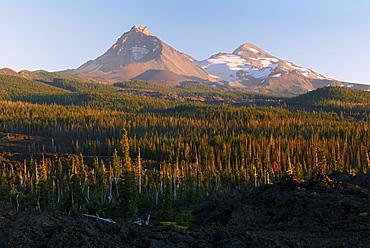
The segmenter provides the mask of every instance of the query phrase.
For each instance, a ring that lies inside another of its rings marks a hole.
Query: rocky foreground
[[[186,230],[171,226],[159,227],[154,216],[148,226],[127,223],[117,220],[116,224],[78,214],[66,214],[58,212],[20,212],[13,216],[5,215],[0,216],[0,247],[161,247],[298,247],[370,247],[370,173],[366,174],[362,173],[352,176],[342,173],[334,173],[327,176],[318,176],[305,181],[289,176],[274,184],[263,186],[248,192],[235,192],[218,198],[206,199],[189,204],[176,206],[177,210],[193,210],[194,222],[192,226]]]

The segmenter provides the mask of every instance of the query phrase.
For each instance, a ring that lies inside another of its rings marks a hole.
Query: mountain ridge
[[[258,92],[275,93],[300,94],[325,86],[332,86],[353,87],[357,89],[370,90],[370,85],[364,85],[340,81],[326,77],[325,76],[310,69],[296,65],[292,62],[278,58],[268,53],[252,43],[248,42],[239,46],[231,53],[218,53],[211,56],[207,59],[200,61],[194,61],[197,65],[201,67],[211,76],[219,80],[225,85],[235,89],[244,89]]]
[[[180,52],[164,42],[157,36],[149,31],[147,27],[141,26],[133,26],[129,31],[122,34],[112,46],[94,60],[89,60],[77,68],[56,72],[50,72],[40,71],[32,72],[24,70],[16,72],[8,68],[0,69],[0,74],[18,76],[33,80],[43,81],[52,77],[59,78],[53,74],[65,73],[63,77],[67,74],[75,78],[83,78],[88,81],[112,84],[119,82],[141,79],[167,86],[174,86],[192,82],[232,90],[247,90],[257,92],[273,94],[288,94],[293,95],[302,94],[324,86],[339,86],[370,91],[370,85],[366,84],[347,82],[341,81],[327,77],[310,69],[296,65],[292,62],[279,58],[270,54],[251,42],[243,43],[230,53],[219,53],[212,55],[207,59],[198,61],[188,54]]]
[[[102,55],[93,60],[88,61],[77,68],[64,71],[65,72],[110,83],[128,80],[132,79],[150,69],[159,70],[166,70],[191,80],[195,79],[199,81],[205,81],[209,79],[209,75],[192,62],[193,58],[189,55],[178,51],[162,41],[161,39],[150,32],[147,27],[139,26],[140,27],[133,26],[130,31],[125,33]]]

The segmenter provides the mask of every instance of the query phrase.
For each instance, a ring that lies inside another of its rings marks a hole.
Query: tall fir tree
[[[135,168],[132,163],[129,152],[129,142],[127,129],[123,128],[122,131],[122,137],[120,141],[120,153],[122,156],[122,165],[123,169],[120,186],[121,190],[120,196],[122,200],[121,202],[122,208],[123,206],[124,215],[129,221],[133,221],[137,218],[138,210],[138,206],[139,196],[138,187],[136,181],[136,172]]]

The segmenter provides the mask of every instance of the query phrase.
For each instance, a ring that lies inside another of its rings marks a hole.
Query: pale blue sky
[[[235,0],[137,0],[133,1],[117,0],[0,0],[0,68],[8,67],[18,71],[24,69],[34,70],[39,69],[54,71],[69,68],[75,68],[90,59],[94,59],[106,51],[120,36],[134,25],[148,26],[149,30],[171,46],[196,58],[201,61],[218,52],[231,52],[241,44],[251,42],[273,55],[292,62],[300,66],[307,67],[327,76],[341,80],[370,83],[370,0],[308,0],[267,0],[263,1]]]

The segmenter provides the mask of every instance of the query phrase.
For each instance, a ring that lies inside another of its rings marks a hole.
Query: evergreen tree
[[[120,142],[120,151],[122,156],[123,172],[121,177],[121,181],[120,185],[121,191],[120,195],[121,199],[121,204],[123,208],[124,215],[128,220],[132,221],[137,218],[138,210],[138,206],[139,196],[138,187],[136,181],[136,171],[132,163],[131,164],[131,159],[129,155],[129,143],[126,129],[122,129],[122,138]]]
[[[158,219],[161,221],[174,221],[175,219],[175,214],[173,210],[172,202],[173,202],[172,198],[171,181],[169,178],[167,178],[164,193],[164,197],[162,206],[158,213]]]

